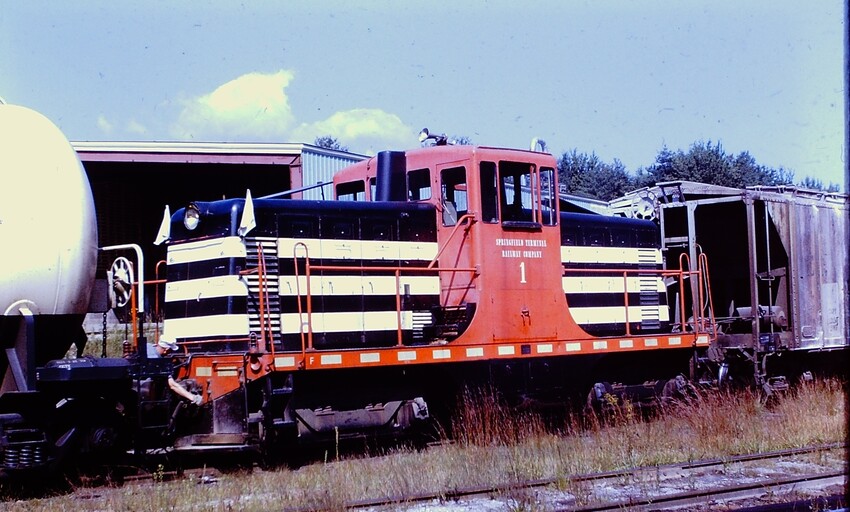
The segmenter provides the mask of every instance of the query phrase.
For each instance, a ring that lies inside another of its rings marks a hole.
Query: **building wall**
[[[333,199],[332,178],[338,171],[365,158],[359,155],[322,152],[318,150],[305,147],[302,153],[302,186],[314,185],[320,182],[329,184],[320,188],[304,191],[303,199]]]

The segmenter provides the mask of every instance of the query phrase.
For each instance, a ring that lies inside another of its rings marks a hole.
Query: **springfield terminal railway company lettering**
[[[509,247],[547,247],[546,240],[519,239],[501,238],[496,238],[496,246]],[[502,258],[542,258],[543,251],[537,250],[518,250],[502,249]]]

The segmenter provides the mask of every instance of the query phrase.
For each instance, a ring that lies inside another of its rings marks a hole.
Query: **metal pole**
[[[748,248],[749,274],[752,335],[753,351],[754,378],[759,387],[763,382],[761,368],[761,364],[759,358],[759,345],[760,331],[758,309],[757,257],[756,234],[756,228],[754,202],[752,198],[748,196],[743,199],[746,207]]]

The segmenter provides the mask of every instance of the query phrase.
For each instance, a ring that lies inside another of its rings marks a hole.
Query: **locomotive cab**
[[[430,204],[434,209],[439,253],[431,265],[440,269],[440,306],[434,318],[435,341],[476,344],[503,341],[536,341],[569,338],[574,339],[656,332],[669,327],[670,316],[662,276],[657,227],[651,222],[586,213],[561,213],[554,157],[546,153],[483,147],[457,146],[434,146],[404,153],[388,152],[352,166],[335,176],[336,198],[343,201],[401,201]],[[393,196],[376,196],[382,186],[395,191]],[[382,174],[382,165],[395,170]]]
[[[440,307],[436,315],[434,340],[481,343],[510,339],[540,340],[553,339],[570,327],[563,324],[564,296],[550,285],[561,281],[559,219],[555,163],[550,154],[469,146],[435,146],[403,153],[389,152],[352,166],[335,176],[335,192],[338,200],[377,200],[376,193],[386,179],[399,182],[389,188],[402,191],[389,199],[430,204],[434,209],[439,253],[432,266],[440,269]],[[403,170],[382,174],[380,170],[385,159],[397,160],[390,167]]]

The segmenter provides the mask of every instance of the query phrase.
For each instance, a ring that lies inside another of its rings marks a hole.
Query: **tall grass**
[[[133,326],[129,324],[120,324],[112,322],[107,326],[106,335],[106,353],[108,357],[122,357],[124,348],[123,345],[126,342],[132,345],[133,341]],[[102,329],[97,329],[87,333],[87,342],[84,348],[82,355],[96,357],[101,357],[103,350],[104,333]],[[145,323],[143,333],[148,343],[154,343],[157,333],[157,325],[153,323]],[[65,357],[76,357],[76,347],[72,345]]]
[[[465,391],[457,416],[452,423],[455,441],[419,451],[400,449],[380,457],[343,459],[306,466],[299,469],[220,475],[216,484],[199,484],[196,478],[144,486],[131,485],[115,489],[80,489],[72,494],[18,503],[3,503],[8,510],[235,510],[306,509],[341,510],[349,503],[369,499],[444,492],[469,487],[509,484],[531,479],[552,478],[561,479],[560,487],[575,496],[580,506],[589,491],[567,477],[571,475],[726,456],[841,441],[846,439],[843,387],[836,381],[803,384],[768,408],[754,391],[702,394],[689,403],[673,404],[648,420],[628,401],[600,416],[569,416],[556,424],[531,411],[517,412],[490,390]],[[517,508],[535,508],[532,496],[519,492],[510,496]]]

